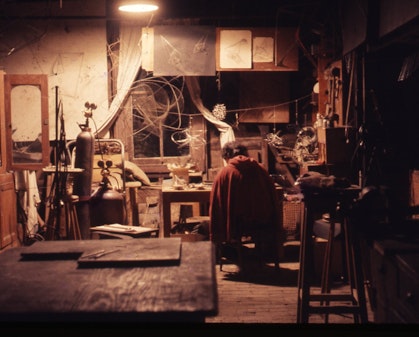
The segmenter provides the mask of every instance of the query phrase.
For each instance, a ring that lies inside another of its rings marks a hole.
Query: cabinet
[[[49,162],[49,146],[48,78],[46,74],[7,74],[0,70],[0,250],[5,248],[19,245],[17,227],[17,198],[14,183],[14,176],[9,170],[36,170],[47,166]]]
[[[6,149],[5,124],[6,126],[5,117],[6,113],[5,112],[4,95],[5,97],[4,84],[4,78],[5,74],[4,71],[0,71],[0,174],[6,171],[5,159],[6,155]]]
[[[373,286],[375,290],[376,300],[376,308],[374,312],[374,323],[419,323],[419,243],[399,241],[397,240],[383,240],[374,242],[371,258],[371,271]]]
[[[14,184],[14,179],[13,174],[9,173],[0,174],[0,249],[10,246],[17,246],[17,223],[16,200],[16,196]]]
[[[5,107],[4,98],[5,94],[4,83],[4,79],[5,75],[4,71],[0,71],[0,251],[6,247],[14,246],[18,245],[17,226],[16,197],[14,182],[14,177],[12,173],[6,173],[6,136]]]

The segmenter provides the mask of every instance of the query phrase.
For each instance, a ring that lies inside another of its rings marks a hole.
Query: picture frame
[[[298,71],[299,56],[298,53],[298,44],[296,40],[296,27],[264,28],[223,28],[221,27],[216,29],[216,71]]]
[[[5,74],[4,79],[5,113],[6,131],[6,140],[7,170],[37,170],[46,167],[49,163],[49,123],[48,100],[48,84],[47,75],[43,74],[28,75],[14,74]]]

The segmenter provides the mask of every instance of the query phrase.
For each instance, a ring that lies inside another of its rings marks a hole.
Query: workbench
[[[218,310],[217,288],[215,274],[215,252],[212,242],[182,243],[179,238],[141,238],[130,240],[111,239],[105,240],[82,240],[48,241],[37,242],[28,247],[10,248],[0,254],[0,268],[1,272],[0,285],[0,322],[101,322],[105,323],[124,322],[204,322],[206,316],[215,316]]]

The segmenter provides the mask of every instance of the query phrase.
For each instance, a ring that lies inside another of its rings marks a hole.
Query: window
[[[205,123],[201,114],[196,112],[191,105],[184,82],[183,77],[148,77],[138,81],[133,87],[130,94],[132,116],[134,161],[148,171],[163,172],[167,163],[176,163],[180,165],[191,163],[197,164],[201,170],[205,170]]]
[[[185,113],[185,105],[183,93],[183,82],[181,78],[158,78],[150,77],[140,81],[131,92],[131,97],[133,120],[134,157],[139,158],[158,157],[187,156],[189,153],[189,147],[185,138],[185,131],[189,126],[189,115]]]

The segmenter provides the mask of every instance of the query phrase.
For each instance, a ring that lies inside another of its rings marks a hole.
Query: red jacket
[[[257,161],[252,158],[240,155],[233,158],[228,163],[217,175],[214,180],[210,200],[210,239],[215,242],[229,241],[232,239],[238,239],[237,234],[241,225],[268,226],[274,226],[280,238],[283,238],[282,207],[273,181],[268,173]]]

